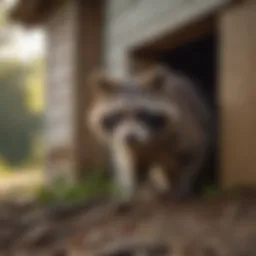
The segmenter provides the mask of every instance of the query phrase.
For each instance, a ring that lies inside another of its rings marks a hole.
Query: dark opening
[[[159,56],[159,61],[176,70],[181,71],[192,79],[197,85],[204,96],[209,105],[211,109],[215,112],[216,108],[216,56],[216,36],[211,35],[209,36],[205,36],[197,40],[175,49],[169,52],[165,52]]]
[[[198,87],[198,89],[204,97],[214,117],[214,124],[215,138],[217,138],[216,130],[217,102],[216,86],[217,70],[217,38],[215,34],[203,36],[183,46],[165,52],[158,55],[159,59],[158,60],[168,66],[175,70],[180,71],[192,79]],[[217,181],[219,180],[217,159],[218,159],[216,147],[218,143],[215,143],[212,154],[210,158],[210,162],[205,165],[206,170],[202,172],[202,176],[198,180],[196,186],[196,191],[202,191],[202,186],[212,186],[217,187],[219,182]]]

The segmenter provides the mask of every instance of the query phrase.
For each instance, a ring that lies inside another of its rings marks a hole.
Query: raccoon
[[[149,180],[153,181],[153,186],[163,195],[171,194],[176,198],[184,198],[191,194],[195,180],[207,158],[211,142],[211,121],[210,114],[200,95],[195,91],[191,82],[185,77],[163,66],[158,66],[126,79],[114,79],[102,74],[94,76],[90,81],[93,93],[93,99],[87,116],[89,125],[99,140],[110,149],[114,168],[114,177],[122,190],[122,199],[127,200],[132,199],[140,187]]]

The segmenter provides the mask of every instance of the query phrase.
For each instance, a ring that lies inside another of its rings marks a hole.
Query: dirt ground
[[[223,194],[212,198],[192,200],[188,202],[159,201],[153,200],[141,202],[134,202],[128,207],[121,207],[115,203],[102,199],[74,204],[53,205],[45,208],[41,207],[35,203],[15,203],[8,201],[2,201],[0,205],[0,256],[33,256],[38,255],[61,256],[100,255],[104,256],[111,255],[150,255],[193,256],[256,256],[256,190],[235,194]]]

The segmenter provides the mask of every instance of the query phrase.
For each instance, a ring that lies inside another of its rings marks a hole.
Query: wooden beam
[[[256,72],[255,68],[256,64],[256,35],[255,31],[256,17],[256,2],[252,0],[234,6],[224,10],[220,17],[219,23],[220,39],[220,84],[219,91],[221,115],[221,125],[220,129],[221,139],[221,163],[222,183],[223,187],[230,187],[238,185],[256,185],[256,139],[255,135],[256,127]]]
[[[54,10],[60,7],[66,0],[20,0],[13,8],[10,12],[10,18],[15,21],[18,22],[22,23],[23,25],[30,26],[41,25]]]
[[[77,106],[76,142],[78,149],[77,148],[78,156],[77,154],[78,169],[82,171],[81,175],[86,174],[82,172],[91,171],[102,167],[104,155],[100,145],[98,144],[90,130],[86,125],[86,118],[88,106],[91,101],[91,92],[86,82],[88,76],[95,68],[99,68],[101,66],[102,52],[102,39],[103,33],[104,11],[104,1],[100,0],[89,1],[79,0],[78,32],[77,61],[78,59],[77,70],[77,85],[76,92]]]

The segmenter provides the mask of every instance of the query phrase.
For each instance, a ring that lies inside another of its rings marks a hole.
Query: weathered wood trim
[[[183,28],[178,30],[173,33],[167,33],[162,36],[158,38],[153,42],[146,43],[141,47],[135,47],[130,49],[128,53],[129,61],[128,68],[129,72],[137,72],[141,68],[148,67],[146,66],[154,64],[158,62],[158,58],[167,51],[172,51],[170,50],[177,48],[175,47],[180,47],[197,39],[201,37],[201,36],[210,35],[215,32],[216,28],[216,21],[215,19],[216,15],[210,15],[196,22],[192,22],[188,25],[183,27]]]
[[[255,99],[256,91],[256,74],[255,70],[256,62],[256,36],[255,32],[256,16],[256,2],[252,0],[234,6],[224,10],[220,17],[219,23],[220,39],[220,80],[219,93],[221,113],[221,125],[220,129],[221,139],[221,161],[222,187],[230,187],[238,185],[256,185],[256,166],[255,162],[256,156],[255,149],[256,141],[255,137],[256,125],[256,117],[255,113],[256,105]]]
[[[57,175],[62,175],[62,162],[68,162],[70,175],[75,179],[76,174],[74,168],[75,143],[74,138],[75,134],[75,109],[76,99],[73,91],[76,85],[75,76],[76,72],[77,16],[77,7],[76,2],[66,2],[55,14],[48,19],[45,24],[46,38],[46,60],[47,64],[45,89],[46,95],[45,125],[46,153],[46,172],[50,182],[54,172]]]
[[[91,93],[87,84],[87,78],[91,71],[100,67],[102,63],[103,39],[103,30],[105,1],[101,0],[90,1],[78,0],[79,9],[78,18],[78,23],[79,32],[78,30],[77,61],[77,80],[76,97],[77,101],[76,106],[76,129],[77,161],[77,167],[81,172],[82,177],[87,171],[98,168],[102,165],[103,153],[101,148],[97,143],[89,128],[87,127],[86,122],[87,107],[91,100]]]
[[[66,0],[19,0],[17,3],[10,12],[10,17],[15,21],[22,23],[23,25],[30,26],[41,25],[52,13],[54,16],[54,12],[64,4]]]
[[[128,16],[119,22],[115,21],[108,21],[107,32],[107,36],[105,60],[105,64],[109,71],[109,72],[114,73],[119,76],[126,76],[129,71],[130,51],[136,48],[142,48],[148,45],[152,45],[162,37],[167,34],[173,34],[189,25],[189,24],[199,22],[204,19],[215,14],[220,10],[232,2],[232,0],[214,0],[208,1],[199,0],[190,2],[181,1],[184,5],[173,8],[169,1],[168,3],[162,12],[157,12],[158,6],[152,15],[152,7],[150,14],[149,12],[145,18],[142,14],[146,12],[144,8],[147,8],[147,2],[143,0],[140,6],[136,6],[136,11],[122,16]],[[131,26],[128,21],[133,18],[135,18]],[[112,22],[119,23],[114,26]],[[137,22],[137,16],[139,16],[139,21]],[[155,1],[154,4],[158,4]]]

